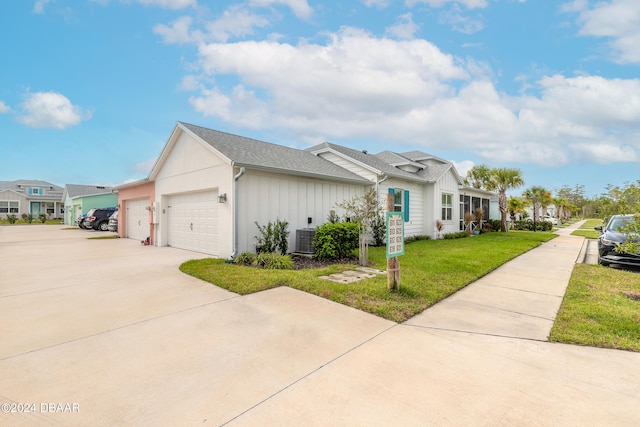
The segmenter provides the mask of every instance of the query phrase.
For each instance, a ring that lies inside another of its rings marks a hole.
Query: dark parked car
[[[77,217],[76,222],[79,228],[84,229],[84,221],[86,218],[86,214],[83,214]]]
[[[108,226],[108,230],[112,232],[117,232],[118,230],[118,212],[117,210],[109,217]]]
[[[108,225],[109,217],[116,211],[116,207],[110,207],[108,208],[92,209],[88,212],[86,217],[84,221],[84,228],[97,230],[104,231],[108,231]]]
[[[625,265],[640,266],[640,254],[635,254],[619,253],[615,251],[616,247],[627,240],[627,235],[619,230],[630,222],[634,215],[614,215],[609,220],[605,227],[599,226],[593,228],[601,232],[601,234],[598,239],[598,260],[599,264],[606,266],[610,264],[618,264]]]

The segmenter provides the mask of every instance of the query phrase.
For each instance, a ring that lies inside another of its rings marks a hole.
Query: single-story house
[[[148,238],[151,244],[155,244],[155,227],[157,220],[157,212],[159,208],[155,203],[155,181],[144,180],[128,183],[117,187],[118,203],[117,201],[118,213],[118,233],[120,237],[126,238],[130,238],[142,241]]]
[[[372,188],[376,189],[383,207],[388,193],[393,193],[397,211],[405,212],[405,235],[436,235],[436,220],[441,220],[446,233],[460,230],[464,209],[478,205],[485,208],[485,220],[496,211],[497,198],[495,194],[467,187],[451,162],[417,151],[405,153],[385,152],[375,155],[328,143],[302,150],[269,143],[185,123],[178,121],[147,179],[129,188],[154,183],[155,198],[148,198],[150,234],[156,245],[176,247],[206,253],[219,258],[233,257],[242,252],[255,250],[256,223],[264,225],[277,219],[288,222],[290,233],[289,249],[295,251],[301,234],[325,222],[331,211],[344,216],[337,204],[363,194]],[[120,196],[119,203],[122,207],[124,199]]]
[[[63,203],[61,202],[62,188],[48,182],[39,180],[17,180],[13,181],[0,181],[0,217],[5,218],[9,215],[15,215],[19,218],[24,214],[31,214],[36,221],[42,214],[46,214],[48,218],[62,218],[64,213]]]
[[[77,218],[87,213],[90,209],[116,206],[117,202],[117,195],[112,191],[112,187],[91,185],[86,185],[66,184],[61,199],[65,210],[64,223],[68,225],[75,225]]]

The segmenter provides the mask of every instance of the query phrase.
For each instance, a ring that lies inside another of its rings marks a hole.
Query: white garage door
[[[168,246],[205,253],[216,256],[218,255],[217,202],[217,191],[203,192],[169,196],[167,215],[168,229]]]
[[[143,199],[131,200],[126,201],[126,236],[130,238],[142,241],[143,240],[150,236],[149,212],[147,209],[149,206],[149,201],[148,197]]]

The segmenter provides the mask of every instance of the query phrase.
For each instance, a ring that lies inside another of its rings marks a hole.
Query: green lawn
[[[398,322],[405,321],[515,257],[555,237],[553,233],[539,232],[535,233],[512,231],[508,233],[488,233],[477,236],[453,240],[422,240],[407,244],[404,256],[399,257],[401,269],[401,286],[399,292],[388,292],[386,275],[349,284],[340,284],[317,278],[321,276],[354,268],[354,265],[335,265],[326,268],[302,270],[265,270],[228,264],[222,260],[212,259],[190,260],[180,266],[181,271],[240,294],[256,292],[278,286],[288,286],[326,298]],[[374,267],[386,269],[385,248],[370,248],[370,259]]]
[[[597,239],[600,233],[593,228],[600,225],[600,226],[604,225],[602,220],[598,219],[588,219],[580,228],[572,232],[571,234],[576,236],[580,236],[591,239]]]
[[[550,341],[600,347],[640,351],[640,276],[638,272],[622,270],[596,265],[577,264],[574,269],[562,305],[551,332]]]

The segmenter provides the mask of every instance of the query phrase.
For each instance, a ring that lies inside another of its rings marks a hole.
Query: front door
[[[39,218],[41,210],[41,206],[40,202],[31,202],[30,207],[30,213],[32,214],[34,218]]]

